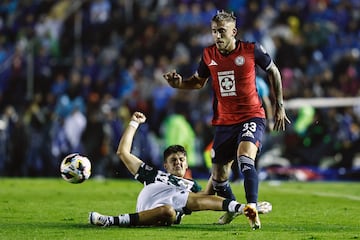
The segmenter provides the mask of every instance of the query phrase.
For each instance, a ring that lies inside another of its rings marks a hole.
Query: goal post
[[[310,106],[316,108],[328,108],[341,107],[356,106],[360,106],[360,97],[354,97],[338,98],[333,97],[329,98],[297,98],[284,101],[284,105],[286,109],[298,109],[306,106]]]

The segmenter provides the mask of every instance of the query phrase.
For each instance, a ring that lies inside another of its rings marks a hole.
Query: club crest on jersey
[[[245,58],[242,56],[237,56],[234,61],[237,66],[241,66],[244,65],[245,61]]]

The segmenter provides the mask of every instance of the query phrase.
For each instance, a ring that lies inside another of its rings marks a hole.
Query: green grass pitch
[[[135,208],[136,197],[142,185],[134,180],[107,179],[102,181],[91,179],[81,184],[70,184],[60,178],[56,179],[0,178],[0,239],[42,239],[79,239],[129,239],[133,240],[146,239],[194,239],[246,239],[268,240],[275,239],[297,240],[302,239],[360,239],[360,182],[261,182],[260,187],[260,193],[259,200],[267,200],[273,204],[273,211],[266,215],[261,215],[262,229],[255,231],[251,230],[245,217],[241,215],[230,224],[222,226],[214,224],[223,212],[195,212],[190,216],[186,216],[180,225],[168,227],[154,227],[124,228],[115,227],[107,228],[92,226],[88,223],[88,211],[96,211],[111,215],[133,212]],[[233,183],[232,187],[240,202],[244,201],[242,183]],[[205,181],[199,182],[205,187]]]

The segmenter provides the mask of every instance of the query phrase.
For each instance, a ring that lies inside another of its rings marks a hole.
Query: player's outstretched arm
[[[199,89],[203,87],[207,81],[207,80],[208,79],[199,77],[197,73],[188,78],[183,80],[183,78],[180,74],[175,71],[177,70],[173,70],[173,71],[163,74],[164,79],[168,82],[171,87],[181,89]]]
[[[125,130],[119,143],[117,151],[117,155],[125,165],[130,172],[131,174],[135,175],[143,162],[143,161],[131,153],[131,148],[134,136],[139,125],[140,124],[145,122],[146,118],[144,114],[140,112],[135,112],[132,116],[129,124]]]

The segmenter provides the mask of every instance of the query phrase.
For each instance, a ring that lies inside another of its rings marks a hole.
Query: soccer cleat
[[[90,212],[89,215],[89,222],[94,225],[100,226],[107,227],[112,225],[110,218],[110,216],[101,215],[100,213],[94,212]]]
[[[228,212],[224,213],[219,219],[217,223],[221,225],[228,224],[239,215],[244,214],[243,210],[242,212],[235,212],[237,213],[232,212]],[[272,204],[268,202],[264,201],[262,202],[258,202],[257,204],[257,208],[258,214],[266,214],[272,211]]]
[[[260,229],[261,227],[261,223],[259,217],[258,212],[256,208],[250,204],[249,204],[245,206],[244,211],[244,215],[248,218],[249,222],[250,225],[253,230]]]
[[[228,224],[234,219],[238,216],[242,214],[242,212],[226,212],[219,218],[218,223],[219,224],[221,225]]]

